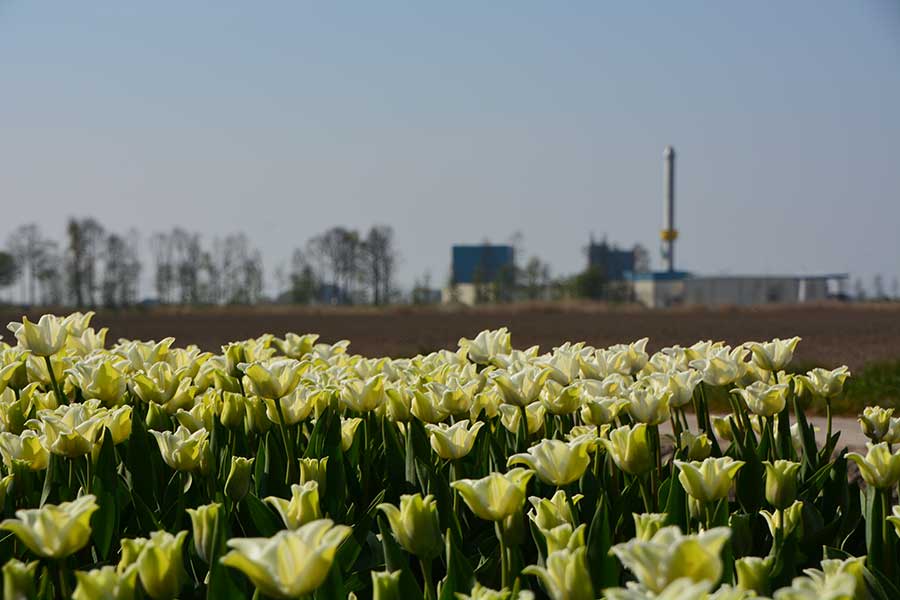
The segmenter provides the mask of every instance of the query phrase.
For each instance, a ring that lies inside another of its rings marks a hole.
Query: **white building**
[[[742,306],[778,303],[800,303],[821,301],[841,295],[848,275],[844,274],[781,276],[768,275],[756,276],[694,276],[682,271],[635,274],[630,275],[635,300],[648,307],[654,308],[683,305],[716,306]]]

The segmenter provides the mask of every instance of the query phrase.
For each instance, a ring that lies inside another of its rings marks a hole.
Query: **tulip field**
[[[900,419],[889,409],[865,407],[858,422],[869,443],[864,453],[847,452],[832,425],[830,406],[840,398],[850,373],[846,367],[793,374],[789,367],[800,337],[730,345],[709,341],[647,353],[647,339],[600,348],[569,342],[550,349],[516,348],[506,328],[484,331],[454,347],[409,358],[359,356],[346,340],[324,343],[314,334],[269,334],[224,345],[219,354],[177,345],[172,336],[158,341],[107,340],[107,330],[91,328],[92,313],[11,322],[0,346],[0,553],[4,599],[233,599],[522,600],[665,599],[886,600],[900,598]],[[815,432],[803,410],[812,403],[826,406],[825,431]]]

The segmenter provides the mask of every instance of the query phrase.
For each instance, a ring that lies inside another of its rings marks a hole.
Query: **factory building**
[[[848,274],[803,275],[695,276],[683,271],[661,272],[638,274],[629,274],[635,300],[651,309],[683,305],[695,305],[712,307],[731,306],[746,306],[776,303],[798,303],[822,301],[843,295]]]
[[[513,247],[508,245],[479,244],[481,245],[453,245],[452,250],[451,277],[448,286],[442,292],[442,302],[447,303],[459,303],[470,305],[512,298],[515,282],[515,259]]]

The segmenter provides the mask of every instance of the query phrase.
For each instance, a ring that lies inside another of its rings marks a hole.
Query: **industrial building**
[[[656,308],[683,305],[694,305],[714,307],[725,306],[746,306],[773,303],[798,303],[820,301],[839,296],[844,293],[844,287],[848,278],[848,274],[796,275],[695,276],[683,271],[629,274],[635,300],[647,307]]]
[[[453,245],[452,250],[451,277],[448,286],[442,292],[442,301],[446,303],[454,302],[469,305],[511,298],[515,282],[515,255],[513,247],[508,245],[494,245],[487,243],[478,245]]]

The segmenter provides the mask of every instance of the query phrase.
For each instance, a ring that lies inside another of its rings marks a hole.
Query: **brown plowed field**
[[[651,311],[633,307],[613,307],[591,304],[538,304],[488,307],[466,310],[454,310],[437,307],[399,307],[379,310],[360,308],[331,308],[319,309],[278,306],[193,309],[163,308],[144,311],[98,311],[94,325],[110,327],[109,341],[120,337],[150,339],[174,336],[179,344],[197,344],[205,349],[217,350],[224,342],[256,336],[268,331],[279,336],[288,331],[321,333],[322,340],[332,341],[345,338],[352,341],[351,351],[367,355],[408,356],[441,348],[455,348],[460,336],[471,337],[482,329],[509,326],[516,348],[539,344],[544,350],[567,340],[584,341],[599,347],[649,336],[651,349],[678,343],[684,346],[700,339],[720,339],[732,343],[798,335],[802,337],[796,360],[803,365],[815,363],[825,366],[847,364],[855,369],[869,362],[900,359],[900,304],[788,306],[747,309],[679,309]],[[21,318],[22,311],[0,309],[2,322]],[[41,311],[28,313],[35,318]]]

